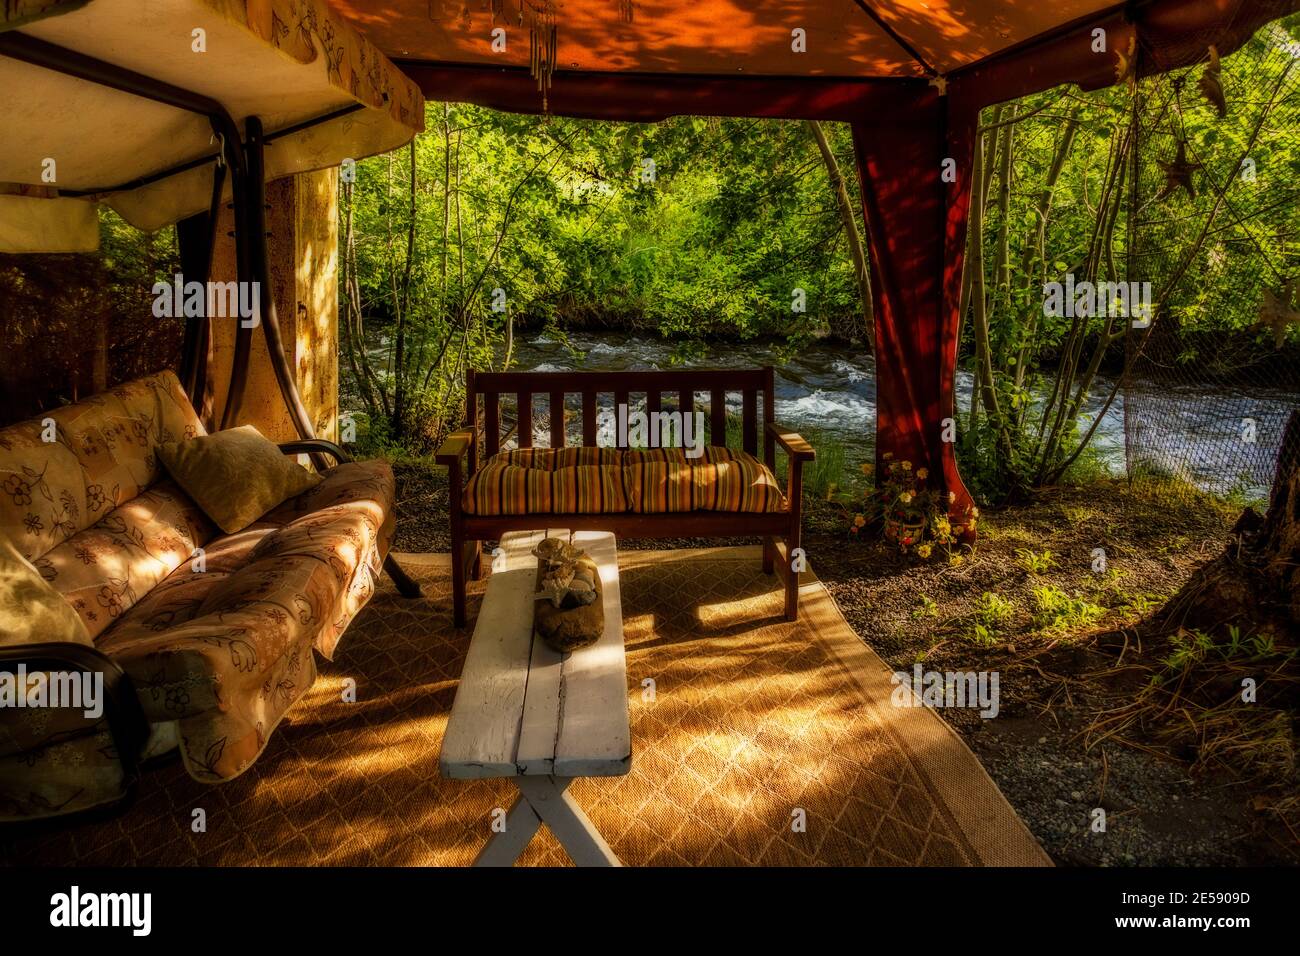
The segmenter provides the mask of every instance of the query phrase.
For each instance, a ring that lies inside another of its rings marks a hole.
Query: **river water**
[[[533,331],[516,339],[512,369],[546,371],[573,370],[612,371],[691,367],[739,368],[773,365],[776,371],[776,415],[781,424],[808,433],[831,436],[845,447],[849,476],[857,474],[856,464],[874,458],[876,383],[874,359],[869,355],[829,343],[813,343],[790,354],[769,343],[712,343],[674,365],[671,348],[661,340],[643,335],[613,332],[569,333],[567,344]],[[1140,384],[1128,391],[1132,401],[1133,458],[1219,494],[1235,490],[1252,499],[1265,499],[1286,416],[1300,403],[1300,396],[1282,392],[1249,394],[1213,387],[1177,388]],[[1107,410],[1092,442],[1104,467],[1117,476],[1126,472],[1125,396],[1122,392]],[[1113,383],[1101,378],[1085,406],[1085,428],[1099,412]],[[958,407],[963,413],[969,408],[972,375],[958,371]],[[546,445],[545,428],[539,425],[537,443]]]
[[[569,370],[612,371],[665,369],[677,367],[746,368],[773,365],[776,373],[776,412],[779,422],[812,438],[832,438],[845,448],[847,481],[859,482],[858,464],[873,460],[876,416],[875,362],[870,354],[827,342],[815,342],[792,352],[771,342],[709,343],[683,358],[666,341],[647,335],[619,332],[574,332],[564,342],[535,331],[522,334],[515,341],[512,370],[558,371]],[[1204,490],[1222,495],[1232,493],[1251,501],[1266,501],[1283,429],[1290,413],[1300,406],[1300,394],[1256,389],[1238,390],[1215,385],[1183,386],[1137,382],[1115,399],[1099,425],[1091,446],[1102,468],[1117,476],[1125,475],[1129,464],[1182,478]],[[1113,382],[1100,377],[1085,407],[1083,428],[1087,428],[1099,413]],[[959,370],[957,378],[957,407],[963,416],[969,409],[973,375]],[[549,445],[544,398],[534,414],[535,445]],[[383,338],[368,350],[382,379],[390,344]],[[612,441],[612,416],[604,416],[599,430],[602,444]],[[581,424],[577,415],[571,415],[568,442],[579,443]],[[513,425],[513,410],[503,401],[503,419]],[[739,396],[728,396],[735,414],[740,414]],[[566,401],[575,412],[580,408],[574,395]],[[1126,399],[1130,434],[1126,446]]]

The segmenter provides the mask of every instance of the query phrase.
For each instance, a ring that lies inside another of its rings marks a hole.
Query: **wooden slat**
[[[589,553],[600,569],[605,617],[604,631],[597,643],[566,655],[555,652],[539,639],[533,641],[528,682],[515,761],[520,773],[565,776],[604,776],[625,774],[630,766],[631,748],[621,607],[614,536],[605,532],[579,532],[573,541]],[[514,537],[503,543],[508,555],[515,551]],[[564,538],[568,531],[552,528],[546,533]]]
[[[532,637],[532,615],[520,614],[520,608],[528,605],[535,591],[535,567],[517,563],[493,574],[489,584],[493,599],[482,602],[440,753],[440,770],[445,777],[462,779],[513,776],[517,771],[515,760],[529,674]]]
[[[646,410],[647,416],[652,413],[660,411],[662,407],[662,392],[657,388],[652,388],[646,391]]]
[[[609,392],[623,389],[633,392],[644,392],[653,389],[671,393],[686,389],[697,391],[711,391],[717,385],[737,392],[748,388],[761,389],[766,385],[765,371],[761,369],[673,369],[657,371],[588,372],[584,371],[542,372],[489,372],[475,373],[475,388],[480,393],[498,392],[511,393],[523,392],[544,393],[557,389],[570,393],[585,391]]]
[[[583,435],[582,444],[587,447],[594,447],[597,443],[598,428],[597,417],[597,393],[593,391],[584,391],[582,395],[582,423]]]
[[[620,408],[626,408],[630,414],[629,399],[629,392],[625,390],[615,390],[615,427],[616,431],[615,442],[620,449],[626,449],[626,444],[617,444],[626,436],[621,436],[617,434],[618,417]]]
[[[711,393],[710,412],[711,416],[710,427],[710,444],[721,447],[726,446],[726,389],[715,388]]]
[[[550,443],[552,448],[562,448],[565,444],[565,421],[564,392],[552,391],[550,395]]]
[[[742,431],[742,439],[743,449],[751,455],[758,456],[757,396],[756,390],[748,389],[743,392]]]
[[[554,772],[558,777],[625,774],[631,765],[631,745],[620,587],[614,535],[603,532],[577,532],[573,540],[597,562],[601,578],[605,616],[604,633],[595,644],[571,653],[564,666],[564,700],[563,719],[557,739]]]
[[[517,396],[518,406],[517,412],[518,420],[518,447],[523,448],[532,447],[533,439],[532,414],[532,392],[520,391]]]
[[[678,400],[678,407],[684,416],[694,410],[694,391],[684,389],[679,391]]]
[[[767,426],[774,423],[774,408],[775,404],[774,383],[774,370],[770,366],[763,369],[764,378],[763,395],[764,420],[763,425],[763,461],[774,469],[775,465],[775,441],[767,430]]]
[[[485,409],[485,425],[486,453],[488,457],[498,454],[500,446],[499,395],[495,393],[486,393],[482,395]]]

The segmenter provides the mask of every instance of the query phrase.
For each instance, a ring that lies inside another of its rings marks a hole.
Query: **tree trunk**
[[[846,183],[820,122],[809,119],[808,124],[820,151],[840,213],[846,235],[863,306],[864,322],[861,335],[868,350],[874,350],[874,310],[869,268],[863,238],[858,226],[853,203],[848,191]]]

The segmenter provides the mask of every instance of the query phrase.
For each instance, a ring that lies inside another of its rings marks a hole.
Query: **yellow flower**
[[[860,467],[862,474],[867,476],[871,476],[874,474],[875,468],[873,463],[865,462]]]
[[[952,554],[949,558],[949,563],[954,566],[962,564],[964,560],[963,556],[959,554]]]
[[[955,492],[951,491],[948,494],[948,501],[953,502],[956,500],[957,496]]]
[[[861,514],[856,514],[853,521],[854,528],[860,528],[864,526],[866,522],[864,516]]]
[[[893,458],[892,452],[886,452],[882,454],[882,457],[885,461]]]
[[[932,545],[929,543],[924,543],[917,546],[916,552],[919,557],[926,559],[930,557],[932,552]]]
[[[979,510],[977,506],[972,506],[969,511],[970,516],[973,518],[977,518],[979,515]]]
[[[899,500],[903,503],[910,503],[913,499],[913,493],[905,491],[899,495]]]
[[[910,470],[912,466],[911,461],[905,460],[900,463],[902,468],[905,470]]]
[[[925,480],[928,476],[929,473],[927,469],[923,467],[917,470],[916,475],[917,479],[921,480]]]

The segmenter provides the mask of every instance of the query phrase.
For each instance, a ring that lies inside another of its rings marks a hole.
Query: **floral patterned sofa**
[[[257,759],[280,719],[316,679],[313,648],[329,659],[347,625],[372,594],[393,535],[394,478],[386,462],[349,462],[337,447],[315,441],[281,446],[286,451],[330,449],[342,463],[323,472],[324,480],[235,534],[224,535],[163,471],[155,453],[160,444],[205,433],[173,372],[162,372],[0,431],[0,530],[75,609],[86,629],[92,647],[73,649],[86,667],[100,666],[110,686],[135,690],[98,720],[87,720],[81,711],[49,708],[0,710],[0,821],[64,814],[119,800],[128,791],[148,723],[150,751],[166,740],[178,743],[187,770],[195,779],[215,783],[234,778]],[[14,646],[0,634],[0,666],[12,672],[25,653],[48,664],[62,652],[49,644]],[[414,587],[389,563],[404,594]]]

